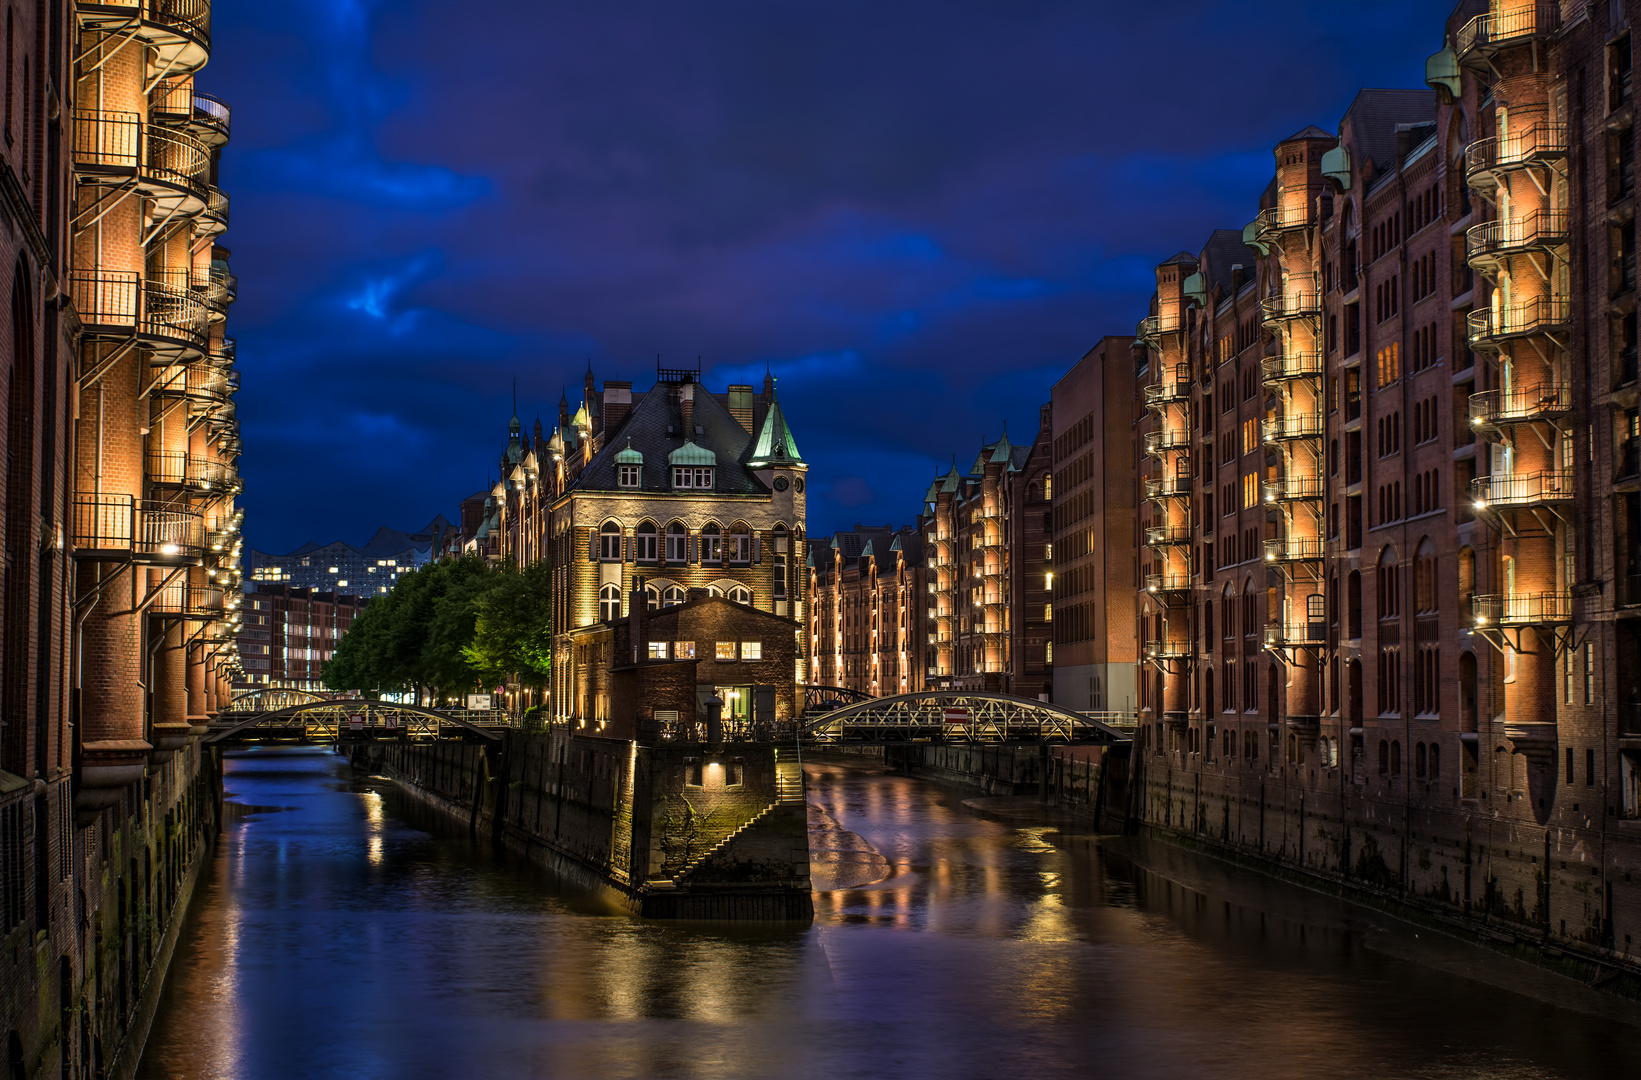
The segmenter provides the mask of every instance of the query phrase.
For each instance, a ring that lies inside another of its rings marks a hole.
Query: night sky
[[[513,378],[527,430],[538,412],[549,425],[565,387],[575,408],[589,358],[596,374],[650,386],[656,362],[702,363],[709,388],[760,379],[769,364],[812,477],[809,530],[816,535],[859,522],[910,524],[930,476],[1002,431],[1028,442],[1051,383],[1104,333],[1130,334],[1152,289],[1154,263],[1254,217],[1275,142],[1311,123],[1332,131],[1358,87],[1418,86],[1451,4],[1402,0],[1321,3],[896,0],[574,3],[542,0],[288,0],[216,4],[213,57],[198,83],[234,106],[222,184],[233,200],[229,245],[241,288],[228,327],[239,343],[247,535],[252,547],[282,553],[308,540],[364,542],[379,524],[413,530],[487,485],[506,437]]]

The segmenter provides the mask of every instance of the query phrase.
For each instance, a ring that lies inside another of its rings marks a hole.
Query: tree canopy
[[[376,696],[386,693],[412,693],[417,701],[446,699],[511,680],[538,687],[546,680],[551,664],[551,597],[549,568],[543,562],[521,569],[509,566],[494,568],[475,556],[429,564],[401,577],[392,591],[372,599],[342,638],[324,670],[325,685],[334,690],[353,690]]]

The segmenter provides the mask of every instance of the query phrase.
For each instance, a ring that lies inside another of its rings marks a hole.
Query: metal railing
[[[1515,133],[1478,139],[1466,148],[1466,180],[1474,187],[1478,181],[1486,181],[1492,172],[1536,164],[1565,154],[1567,147],[1567,127],[1561,123],[1540,122],[1529,126]]]
[[[1156,454],[1165,451],[1186,450],[1190,445],[1190,436],[1187,431],[1177,428],[1167,430],[1146,432],[1143,438],[1145,453]]]
[[[1573,406],[1570,384],[1543,382],[1527,388],[1495,389],[1470,395],[1469,411],[1472,423],[1476,425],[1502,424],[1534,421],[1553,414],[1569,412]]]
[[[1189,658],[1192,653],[1191,641],[1178,639],[1164,640],[1149,639],[1143,643],[1143,657],[1149,660],[1168,660]]]
[[[1267,207],[1259,212],[1257,220],[1259,227],[1264,231],[1275,232],[1306,227],[1311,224],[1311,207],[1309,197],[1303,202],[1295,205]]]
[[[136,14],[144,21],[166,29],[189,36],[203,45],[209,45],[211,30],[211,0],[93,0],[76,5],[82,21],[107,13],[127,17],[127,13]]]
[[[1571,321],[1571,307],[1568,300],[1555,297],[1539,297],[1526,301],[1497,308],[1487,307],[1470,312],[1467,318],[1467,327],[1471,344],[1486,344],[1498,339],[1542,333],[1567,324]]]
[[[1497,47],[1537,36],[1546,36],[1559,30],[1562,24],[1562,0],[1541,0],[1537,3],[1524,5],[1516,10],[1500,13],[1490,13],[1476,16],[1459,29],[1454,38],[1455,53],[1461,57],[1474,50],[1481,48]]]
[[[1541,624],[1566,622],[1572,620],[1573,600],[1569,594],[1557,592],[1478,595],[1472,596],[1472,618],[1476,627]]]
[[[1180,331],[1184,328],[1177,315],[1166,317],[1159,315],[1153,315],[1143,318],[1139,323],[1137,335],[1141,341],[1153,341],[1165,333],[1172,333]]]
[[[229,211],[230,201],[228,195],[213,185],[206,185],[205,194],[205,209],[198,219],[203,231],[218,233],[227,230],[229,223]]]
[[[126,553],[135,558],[184,561],[202,558],[205,536],[201,511],[115,494],[85,494],[74,496],[71,542],[77,553],[92,557]]]
[[[203,573],[197,569],[182,575],[158,589],[147,609],[153,614],[205,620],[224,617],[230,609],[225,589],[208,581],[196,580],[195,575]]]
[[[186,451],[162,451],[150,451],[148,458],[148,474],[151,481],[159,484],[194,487],[209,490],[230,486],[237,478],[231,468],[224,463],[188,455]]]
[[[1292,624],[1276,623],[1265,623],[1263,637],[1264,644],[1269,647],[1297,644],[1318,644],[1325,643],[1327,638],[1327,624],[1319,621]]]
[[[1278,417],[1267,418],[1263,422],[1263,433],[1265,442],[1305,438],[1319,438],[1324,432],[1324,419],[1320,412],[1290,414]]]
[[[208,318],[204,300],[191,288],[177,286],[164,281],[143,280],[136,272],[79,270],[70,272],[70,295],[84,325],[120,329],[155,337],[177,339],[199,348],[205,347],[208,331]]]
[[[1263,498],[1266,503],[1293,500],[1321,499],[1324,492],[1324,479],[1320,476],[1285,476],[1278,479],[1263,482]]]
[[[1277,380],[1320,377],[1323,370],[1323,355],[1317,351],[1306,351],[1286,355],[1266,356],[1262,360],[1263,377],[1267,380]]]
[[[1298,538],[1287,537],[1271,540],[1265,540],[1263,545],[1265,561],[1274,563],[1322,560],[1324,553],[1324,541],[1319,538]]]
[[[1496,256],[1506,252],[1544,247],[1554,244],[1566,244],[1569,234],[1569,213],[1564,210],[1540,210],[1514,220],[1489,222],[1471,227],[1466,233],[1467,257],[1471,259],[1488,256]]]
[[[1532,473],[1477,477],[1472,481],[1472,491],[1478,510],[1494,507],[1571,501],[1574,497],[1574,477],[1571,469],[1552,469]]]
[[[1274,296],[1263,299],[1260,303],[1264,319],[1271,320],[1314,316],[1320,312],[1319,296],[1313,292],[1295,292],[1287,294]]]
[[[1145,546],[1158,547],[1190,544],[1194,536],[1193,528],[1186,526],[1177,526],[1162,525],[1158,526],[1148,526],[1145,531]]]
[[[1187,591],[1193,589],[1193,576],[1187,572],[1166,572],[1146,575],[1144,582],[1146,591],[1153,594],[1167,592]]]
[[[1144,480],[1144,488],[1147,499],[1190,496],[1193,489],[1193,477],[1186,475],[1176,475]]]
[[[119,173],[134,172],[142,177],[186,189],[202,200],[206,198],[210,153],[203,142],[186,133],[151,124],[144,125],[137,113],[82,110],[75,113],[73,155],[76,168]]]

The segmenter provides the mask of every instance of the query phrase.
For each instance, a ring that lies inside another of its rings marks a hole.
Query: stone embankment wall
[[[356,749],[354,764],[390,776],[412,795],[498,844],[640,915],[657,918],[808,920],[812,915],[808,874],[807,826],[800,771],[795,754],[764,744],[640,746],[630,742],[577,736],[556,728],[544,734],[507,733],[499,744],[394,744]]]

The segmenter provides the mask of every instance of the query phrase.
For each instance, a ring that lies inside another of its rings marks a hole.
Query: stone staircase
[[[738,836],[761,821],[782,806],[801,805],[806,802],[801,763],[795,753],[788,758],[784,753],[776,761],[776,801],[729,832],[672,876],[664,885],[660,882],[652,882],[651,887],[675,887],[699,866],[732,843]]]

